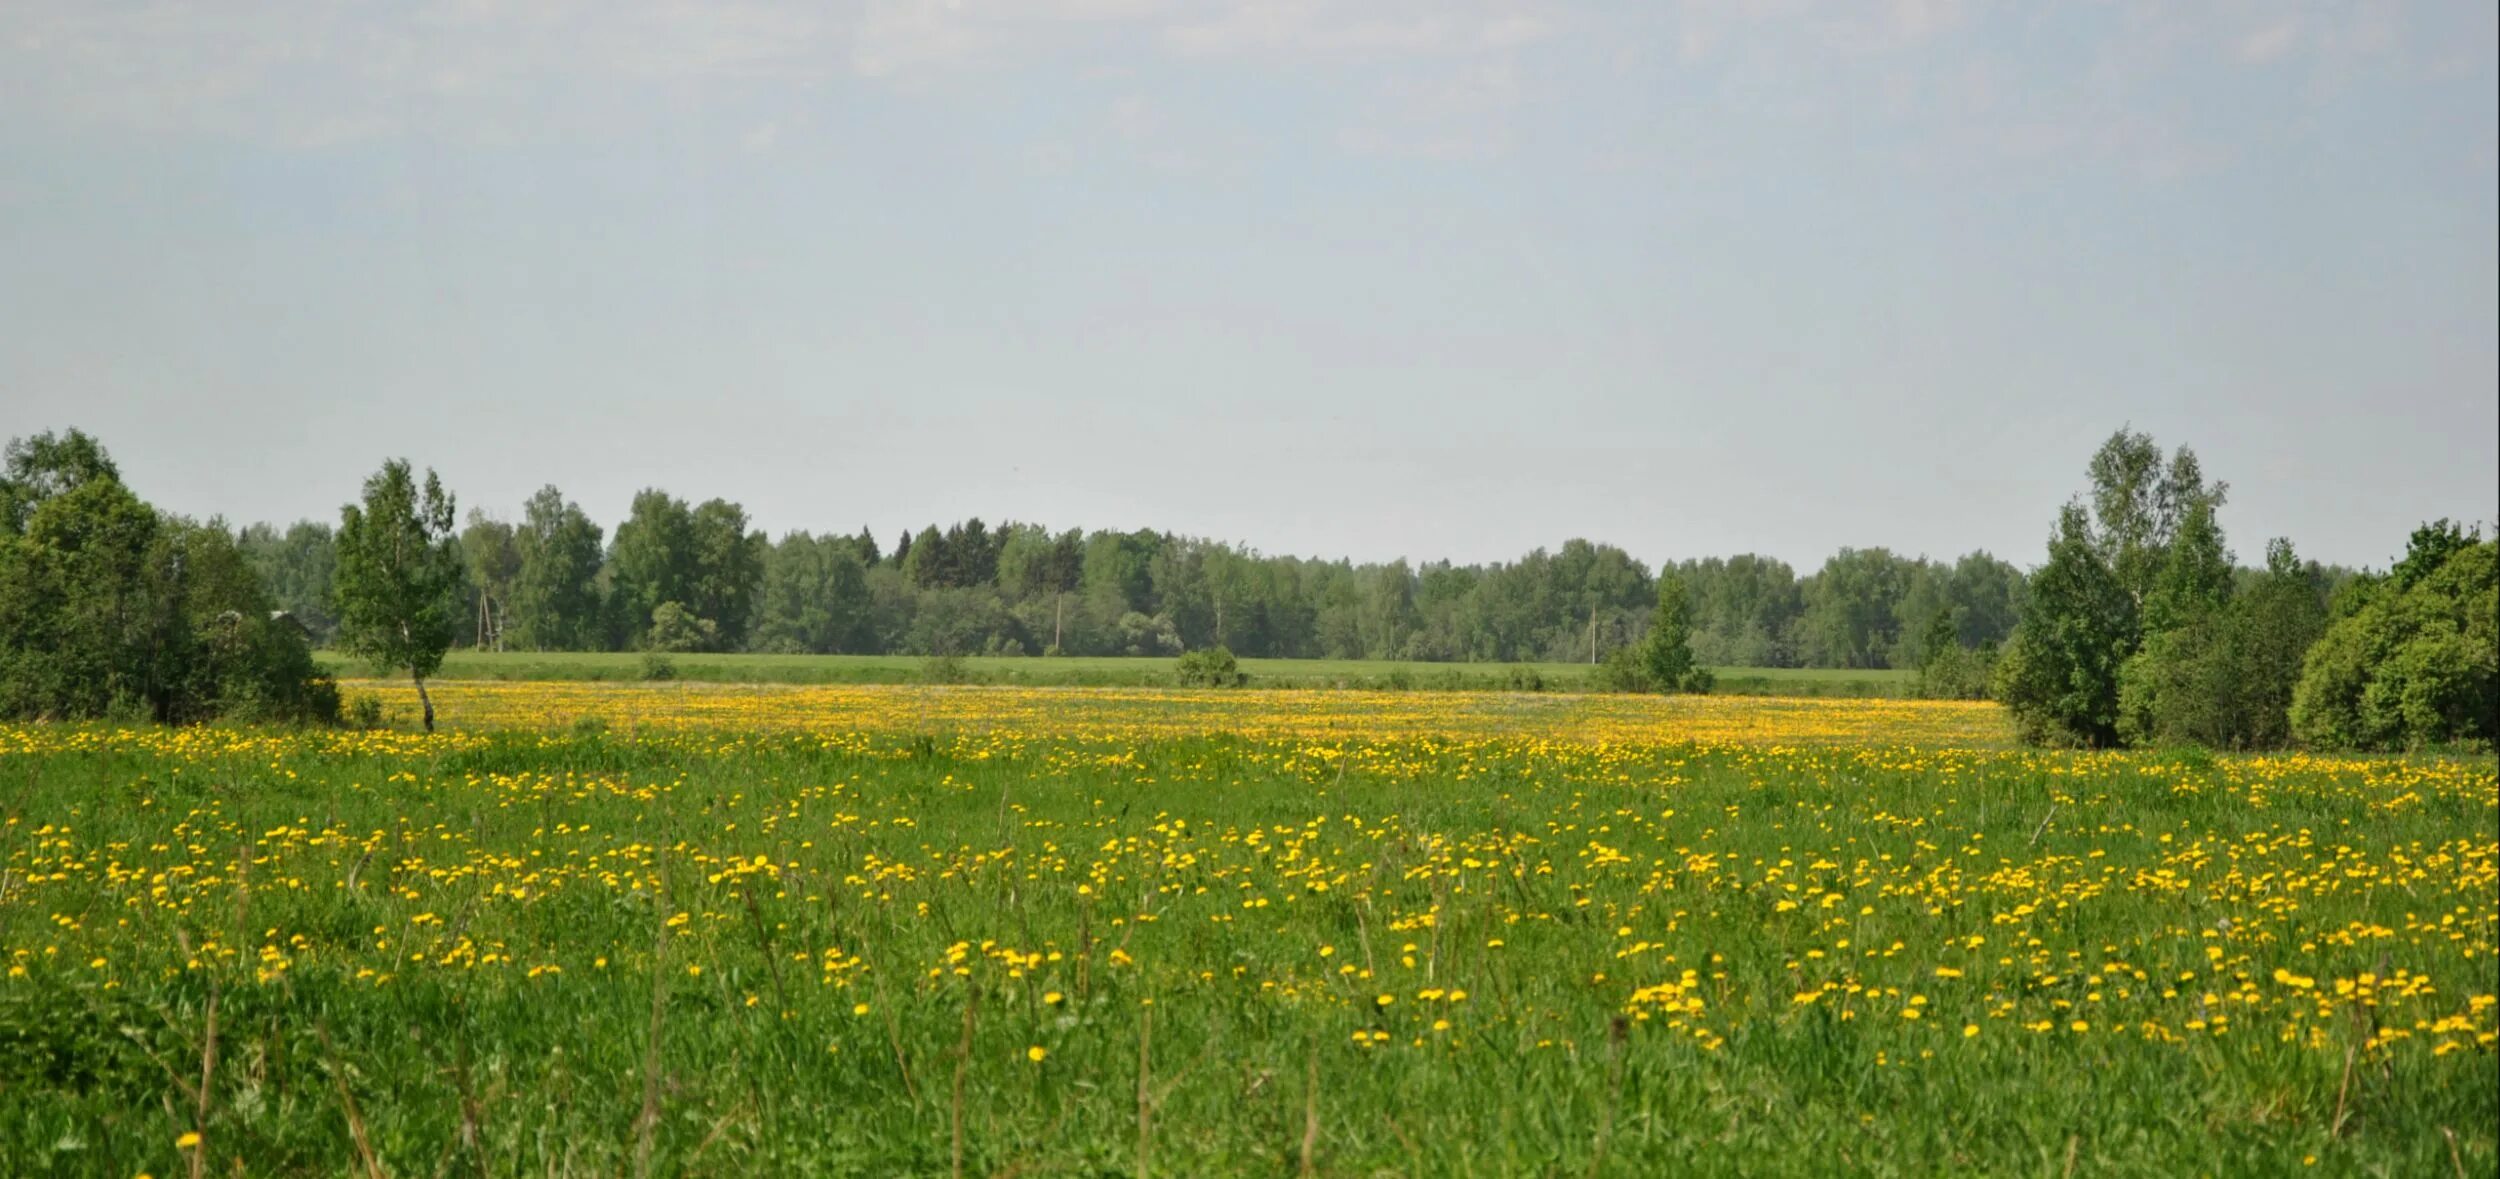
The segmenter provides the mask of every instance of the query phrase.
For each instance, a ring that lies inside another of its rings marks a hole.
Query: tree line
[[[775,540],[752,528],[741,505],[716,498],[695,504],[659,490],[642,491],[612,535],[553,486],[529,498],[513,521],[473,508],[459,532],[464,646],[531,651],[751,651],[772,653],[958,655],[1168,655],[1221,645],[1242,656],[1465,662],[1598,662],[1644,635],[1663,573],[1680,578],[1688,592],[1695,658],[1719,666],[1876,668],[1919,667],[1940,635],[1972,651],[2006,641],[2021,616],[2027,580],[2014,565],[1981,552],[1948,563],[1901,556],[1882,548],[1846,549],[1804,576],[1776,558],[1751,555],[1674,562],[1654,571],[1618,547],[1576,538],[1512,561],[1481,564],[1334,561],[1262,554],[1245,546],[1151,530],[1089,531],[974,519],[894,536],[793,531]],[[325,643],[336,629],[337,532],[330,525],[306,520],[283,528],[254,523],[238,535],[276,600]]]
[[[1627,690],[1708,690],[1708,666],[1915,668],[1927,695],[2004,699],[2027,740],[2053,744],[2197,743],[2220,747],[2385,747],[2492,739],[2492,548],[2475,530],[2428,524],[2387,574],[2358,574],[2298,560],[2287,541],[2269,543],[2262,568],[2237,566],[2216,517],[2227,495],[2184,446],[2165,456],[2149,437],[2122,429],[2092,459],[2089,492],[2060,511],[2043,565],[2029,574],[1983,551],[1944,563],[1873,548],[1841,550],[1809,574],[1759,554],[1669,562],[1654,571],[1616,546],[1577,539],[1503,563],[1356,563],[1264,555],[1244,546],[1149,530],[1093,532],[972,519],[879,540],[872,532],[763,534],[737,503],[643,490],[611,535],[553,486],[528,498],[514,520],[474,509],[463,519],[435,476],[388,462],[339,521],[228,528],[155,511],[130,496],[100,444],[76,431],[12,441],[0,487],[0,712],[15,716],[147,713],[163,719],[316,712],[336,695],[295,648],[335,644],[423,681],[452,644],[488,649],[1165,656],[1216,650],[1248,656],[1599,664],[1598,685]]]

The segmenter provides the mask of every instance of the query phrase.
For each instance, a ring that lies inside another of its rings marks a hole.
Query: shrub
[[[2489,744],[2500,734],[2500,579],[2500,540],[2456,545],[2445,535],[2416,534],[2413,554],[2387,579],[2353,588],[2356,600],[2307,653],[2289,711],[2293,732],[2303,744],[2322,749],[2401,749],[2444,744]],[[2441,564],[2425,569],[2432,544],[2439,544]]]
[[[357,728],[370,729],[382,727],[383,721],[383,705],[378,696],[368,692],[359,692],[348,698],[345,710],[345,716],[348,723]]]
[[[718,626],[713,620],[700,617],[678,602],[662,602],[653,609],[649,628],[644,640],[644,647],[651,652],[680,653],[709,649],[717,642]]]
[[[1983,700],[1989,698],[1998,653],[1994,644],[1984,644],[1978,649],[1964,649],[1957,642],[1931,651],[1918,670],[1916,693],[1920,698],[1958,700]]]
[[[657,650],[644,652],[641,661],[641,678],[646,681],[657,682],[675,680],[678,674],[674,661],[669,654]]]
[[[961,657],[951,654],[935,654],[924,659],[921,666],[921,678],[924,683],[939,685],[956,685],[970,682],[972,677],[969,668]]]
[[[1656,681],[1647,662],[1637,648],[1625,647],[1609,653],[1594,673],[1593,679],[1598,691],[1616,693],[1646,693],[1656,691]]]
[[[1225,646],[1219,646],[1182,653],[1176,663],[1176,679],[1184,686],[1215,687],[1240,687],[1248,682],[1248,675],[1239,670],[1236,658]]]

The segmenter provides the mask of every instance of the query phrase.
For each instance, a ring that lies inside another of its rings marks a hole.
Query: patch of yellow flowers
[[[6,980],[81,972],[101,986],[209,967],[270,987],[314,965],[376,988],[415,972],[485,973],[548,989],[645,957],[649,937],[550,938],[539,911],[673,895],[660,931],[689,979],[755,929],[790,977],[842,993],[880,976],[927,994],[972,978],[1062,995],[1110,985],[1338,1012],[1355,1047],[1460,1050],[1485,1036],[1553,1048],[1556,1011],[1592,1003],[1715,1052],[1742,1026],[1883,1025],[1892,1038],[2101,1037],[2155,1045],[2256,1037],[2299,1048],[2491,1053],[2500,933],[2500,784],[2487,761],[2043,753],[2013,750],[1992,706],[1917,702],[1373,693],[467,683],[436,688],[446,734],[0,726],[0,758],[143,758],[168,774],[6,818],[0,849]],[[977,935],[869,946],[773,940],[756,900],[928,925],[965,893],[1044,914]],[[697,767],[664,777],[553,769],[441,770],[445,758],[502,744],[568,745],[584,723]],[[274,821],[230,792],[176,787],[245,775],[264,785],[330,773],[389,822],[337,818],[335,799]],[[380,918],[353,929],[237,923],[233,915],[274,894],[295,911],[337,896]],[[1210,803],[1243,781],[1300,783],[1309,814],[1284,822]],[[755,779],[747,766],[784,752],[849,755],[859,775]],[[934,800],[994,795],[979,821],[924,835]],[[133,951],[168,930],[192,931],[170,964]],[[411,705],[397,685],[367,684],[397,710]],[[2418,836],[2384,841],[2377,827],[2401,819]]]

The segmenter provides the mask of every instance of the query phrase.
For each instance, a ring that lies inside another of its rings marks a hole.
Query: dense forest
[[[2020,569],[1982,552],[1944,563],[1873,548],[1843,550],[1805,576],[1778,559],[1751,555],[1681,561],[1656,572],[1617,546],[1578,539],[1489,565],[1371,563],[1264,555],[1245,546],[1152,530],[1088,531],[973,519],[895,536],[793,532],[774,540],[751,528],[740,505],[715,498],[696,504],[656,489],[641,493],[612,535],[551,486],[522,505],[515,521],[473,507],[458,534],[467,622],[461,642],[488,649],[719,651],[814,653],[1161,655],[1220,645],[1244,656],[1476,662],[1595,661],[1638,640],[1655,601],[1658,572],[1680,576],[1691,595],[1695,656],[1708,665],[1868,668],[1917,667],[1940,632],[1971,650],[2005,641],[2021,618],[2026,586]],[[276,600],[325,641],[334,625],[335,528],[310,521],[242,528],[239,538]]]
[[[423,680],[451,644],[494,650],[1172,656],[1213,649],[1246,656],[1468,662],[1567,661],[1609,665],[1597,684],[1695,687],[1682,666],[1916,668],[1926,695],[2003,699],[2027,739],[2046,744],[2376,747],[2489,739],[2496,725],[2494,542],[2445,520],[2422,527],[2387,573],[2357,573],[2299,560],[2287,540],[2269,542],[2262,567],[2240,566],[2218,522],[2228,487],[2207,479],[2187,447],[2166,455],[2145,435],[2121,430],[2092,459],[2089,490],[2057,513],[2044,563],[2031,573],[1981,551],[1945,563],[1876,547],[1844,549],[1808,574],[1759,554],[1670,561],[1654,570],[1619,547],[1575,538],[1502,564],[1371,563],[1264,555],[1241,545],[1152,530],[1088,531],[972,519],[881,540],[870,532],[763,534],[737,503],[643,490],[612,534],[550,485],[507,518],[477,507],[458,517],[454,493],[392,461],[339,519],[231,528],[157,511],[130,495],[101,445],[77,431],[10,442],[0,494],[0,713],[17,716],[150,714],[162,719],[336,711],[335,692],[308,680],[302,646],[334,644]],[[1673,641],[1649,642],[1657,619],[1672,619]],[[1652,673],[1637,670],[1660,649],[1679,653]]]

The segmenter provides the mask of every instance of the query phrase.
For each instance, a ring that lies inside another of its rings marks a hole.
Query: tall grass
[[[2494,1165],[2495,780],[2488,762],[2268,760],[1756,745],[1576,744],[1567,733],[1406,736],[1173,735],[1116,743],[1029,728],[883,734],[518,732],[440,737],[0,728],[0,958],[0,1172],[15,1174],[1092,1174],[2231,1173],[2489,1173]]]

